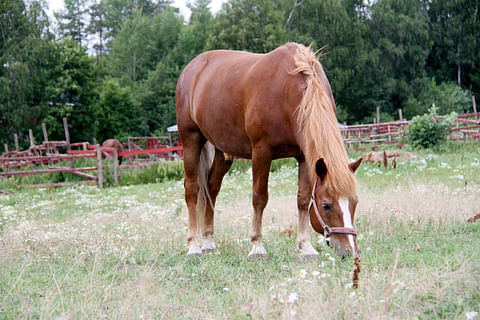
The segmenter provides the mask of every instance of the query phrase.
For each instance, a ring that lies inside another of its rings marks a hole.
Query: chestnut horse
[[[297,244],[302,256],[318,256],[317,252],[310,243],[309,218],[314,230],[325,235],[341,255],[357,253],[356,234],[353,224],[357,198],[357,187],[354,173],[362,158],[349,166],[345,149],[336,118],[336,107],[329,83],[321,66],[312,50],[300,44],[288,43],[267,54],[255,54],[237,51],[218,50],[206,52],[193,59],[183,70],[176,87],[176,107],[179,135],[183,142],[185,175],[184,185],[189,217],[188,256],[214,251],[214,206],[224,176],[231,166],[231,161],[225,161],[225,154],[238,157],[252,159],[253,187],[253,206],[254,212],[251,235],[252,248],[248,256],[267,256],[262,243],[262,215],[268,199],[268,180],[271,161],[278,158],[295,157],[299,163],[298,194],[297,198],[299,214]],[[203,244],[201,248],[196,227],[203,228]]]
[[[108,139],[104,141],[102,145],[103,147],[107,147],[117,149],[117,154],[124,151],[122,143],[121,143],[116,139]],[[121,165],[123,157],[118,155],[119,165]]]

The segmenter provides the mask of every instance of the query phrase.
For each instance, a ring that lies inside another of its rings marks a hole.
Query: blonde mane
[[[325,186],[331,195],[344,196],[356,196],[356,179],[349,167],[347,156],[338,125],[336,114],[336,109],[330,86],[323,69],[314,52],[309,48],[299,44],[294,59],[297,68],[289,72],[292,74],[301,73],[305,75],[305,84],[303,98],[297,109],[297,120],[303,139],[302,150],[308,165],[310,175],[314,178],[316,162],[322,157],[325,161],[328,171],[325,181]]]

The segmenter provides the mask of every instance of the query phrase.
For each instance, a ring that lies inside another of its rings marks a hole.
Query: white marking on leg
[[[261,257],[266,257],[267,255],[267,253],[262,244],[261,241],[252,241],[252,248],[248,256],[248,258]]]
[[[343,215],[344,227],[349,228],[353,228],[353,227],[350,210],[349,209],[349,202],[347,198],[340,198],[339,201],[340,206],[343,213]],[[352,251],[353,256],[357,255],[356,254],[354,241],[353,236],[354,235],[347,235]]]
[[[202,253],[205,253],[214,252],[215,250],[216,249],[214,240],[212,235],[207,235],[209,236],[204,237],[202,248]]]
[[[197,242],[195,241],[194,243],[193,240],[191,244],[190,242],[189,248],[187,253],[187,257],[197,256],[201,256],[202,255],[202,251],[199,246]]]

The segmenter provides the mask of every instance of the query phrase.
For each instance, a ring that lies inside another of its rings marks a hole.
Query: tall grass
[[[264,244],[268,253],[266,260],[248,260],[251,213],[251,174],[246,163],[226,176],[216,206],[216,234],[217,252],[197,259],[186,259],[187,216],[183,198],[183,182],[178,180],[167,180],[157,183],[99,189],[93,185],[52,189],[23,189],[9,195],[0,195],[0,318],[82,319],[86,318],[171,319],[383,319],[466,319],[467,312],[480,312],[480,224],[465,222],[480,210],[480,154],[466,153],[462,155],[424,153],[413,161],[399,163],[394,171],[371,164],[362,165],[357,172],[360,192],[356,218],[361,261],[359,289],[351,288],[353,264],[351,259],[342,260],[326,245],[323,238],[312,232],[311,239],[320,254],[318,259],[302,260],[296,249],[296,195],[297,173],[294,162],[281,165],[270,175],[270,199],[263,217]]]

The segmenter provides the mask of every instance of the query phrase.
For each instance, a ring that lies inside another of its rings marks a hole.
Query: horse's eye
[[[322,202],[322,208],[326,211],[331,211],[332,209],[332,204],[324,202],[323,204]]]

